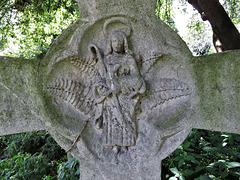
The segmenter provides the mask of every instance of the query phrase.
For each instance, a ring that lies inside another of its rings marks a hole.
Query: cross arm
[[[42,114],[40,106],[38,93],[37,88],[37,81],[38,65],[40,60],[29,60],[20,58],[0,57],[0,136],[17,133],[35,131],[39,130],[43,130],[46,128],[42,122]]]
[[[240,49],[235,51],[231,51],[210,55],[198,57],[195,58],[193,64],[195,82],[196,88],[197,106],[196,111],[198,115],[197,116],[193,123],[193,128],[195,128],[211,130],[227,132],[236,133],[240,134]]]

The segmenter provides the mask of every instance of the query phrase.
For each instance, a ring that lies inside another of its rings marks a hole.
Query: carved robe
[[[137,138],[135,116],[134,118],[135,107],[139,98],[135,96],[139,93],[139,89],[143,86],[143,81],[139,74],[136,63],[134,59],[131,55],[127,54],[121,54],[113,55],[111,54],[106,57],[105,62],[106,71],[107,75],[106,83],[111,93],[106,99],[104,103],[103,116],[104,145],[109,146],[122,146],[126,147],[130,146],[134,146]],[[145,89],[145,83],[144,86]]]

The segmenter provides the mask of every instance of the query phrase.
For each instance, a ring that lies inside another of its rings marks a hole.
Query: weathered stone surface
[[[161,175],[160,168],[162,159],[166,157],[180,145],[191,129],[191,121],[195,106],[195,90],[191,72],[192,66],[191,62],[192,56],[184,42],[168,27],[154,17],[154,5],[151,12],[147,11],[143,12],[138,11],[139,5],[132,11],[137,1],[125,1],[122,7],[118,6],[109,9],[105,12],[107,1],[98,1],[87,7],[90,13],[84,21],[80,19],[74,28],[67,30],[67,34],[58,38],[57,43],[53,46],[58,48],[51,49],[42,63],[48,64],[44,77],[43,87],[46,111],[49,117],[43,120],[52,126],[47,127],[61,146],[67,149],[71,146],[75,138],[87,120],[88,124],[83,132],[80,139],[71,151],[81,162],[81,173],[82,179],[130,179],[160,179]],[[142,17],[149,13],[149,17]],[[116,1],[112,3],[120,3]]]
[[[58,37],[45,57],[42,61],[17,60],[8,58],[1,58],[0,84],[1,102],[7,102],[0,106],[1,124],[0,134],[6,134],[47,128],[58,143],[66,150],[72,146],[71,153],[81,161],[81,179],[95,179],[99,180],[108,179],[161,179],[161,161],[175,150],[184,140],[192,128],[196,128],[240,133],[238,125],[240,120],[239,113],[239,88],[238,83],[240,78],[239,63],[240,51],[232,51],[220,54],[198,57],[193,57],[185,44],[174,31],[154,17],[155,0],[109,1],[104,0],[94,1],[79,1],[80,19],[66,30]],[[81,135],[77,143],[73,144],[77,135]]]
[[[101,18],[101,17],[105,17],[113,15],[132,15],[132,17],[137,17],[138,15],[138,19],[150,20],[151,21],[150,19],[155,18],[155,13],[156,1],[154,0],[130,0],[132,1],[126,0],[117,1],[115,0],[111,1],[103,0],[78,0],[79,8],[79,15],[80,19],[86,22],[93,21],[94,21]]]
[[[40,62],[37,60],[27,60],[18,58],[0,57],[0,114],[0,136],[10,134],[40,130],[44,130],[45,128],[42,120],[43,116],[41,109],[41,104],[39,104],[39,95],[37,89],[37,83],[36,79],[38,66]]]
[[[240,84],[239,86],[240,78],[240,51],[239,50],[235,51],[232,51],[204,56],[194,58],[193,63],[193,68],[197,97],[196,102],[197,100],[196,113],[195,117],[193,120],[193,128],[205,129],[210,130],[228,132],[240,134],[240,125],[239,127],[240,119]]]

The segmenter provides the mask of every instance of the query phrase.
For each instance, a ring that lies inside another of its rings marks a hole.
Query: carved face
[[[118,32],[119,33],[114,33],[111,38],[111,42],[112,46],[114,52],[118,53],[122,53],[124,50],[124,38],[122,33]]]

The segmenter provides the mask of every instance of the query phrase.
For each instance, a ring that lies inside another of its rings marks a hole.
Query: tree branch
[[[220,52],[226,50],[240,49],[240,35],[237,29],[234,25],[226,12],[220,3],[219,0],[188,0],[189,3],[200,13],[203,20],[208,20],[211,24],[214,36],[213,40],[217,52]]]
[[[70,148],[67,150],[66,149],[66,153],[67,153],[72,150],[72,149],[75,145],[79,139],[83,131],[87,125],[88,124],[88,120],[84,122],[83,128],[82,128],[77,136],[74,141]]]

